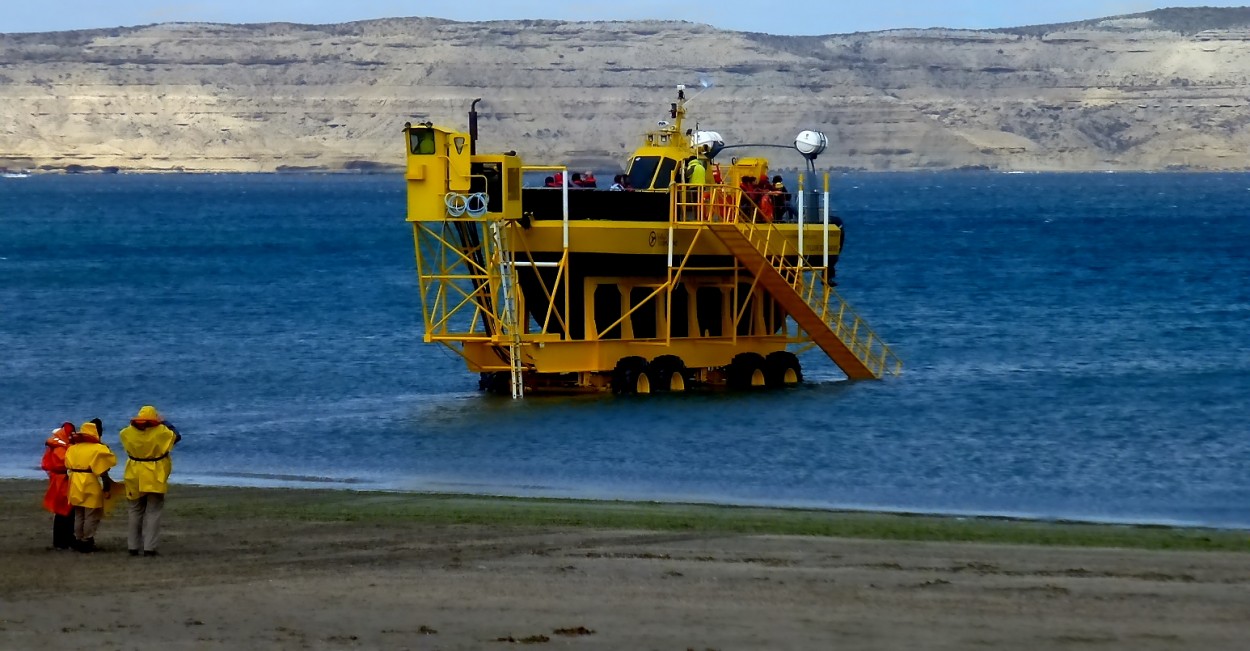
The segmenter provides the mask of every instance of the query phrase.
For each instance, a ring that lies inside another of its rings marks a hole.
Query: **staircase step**
[[[862,343],[846,342],[794,286],[794,282],[785,276],[794,278],[798,268],[780,270],[766,257],[736,224],[714,223],[706,225],[735,257],[758,281],[809,336],[850,379],[878,379],[882,376],[870,367],[868,361],[855,352],[853,346],[864,347]]]

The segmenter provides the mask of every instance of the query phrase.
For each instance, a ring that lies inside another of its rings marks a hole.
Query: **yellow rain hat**
[[[139,411],[137,416],[131,420],[140,421],[145,421],[158,423],[162,422],[162,419],[154,406],[148,405],[144,405]]]
[[[78,432],[82,434],[86,434],[99,437],[99,432],[95,423],[89,421],[84,423],[78,428]]]

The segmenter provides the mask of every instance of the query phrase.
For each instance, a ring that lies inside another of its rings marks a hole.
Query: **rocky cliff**
[[[662,119],[678,82],[692,86],[691,116],[733,142],[790,143],[798,130],[815,127],[831,135],[831,150],[820,162],[827,166],[883,170],[977,167],[1048,170],[1127,169],[1246,169],[1250,144],[1250,9],[1175,9],[1069,24],[983,31],[911,30],[811,37],[729,32],[691,23],[521,21],[466,23],[414,18],[315,26],[186,24],[0,36],[0,167],[61,169],[72,165],[155,170],[366,169],[401,163],[403,122],[428,119],[462,129],[470,100],[480,97],[482,150],[517,150],[530,163],[572,162],[612,169],[633,148],[640,133]]]

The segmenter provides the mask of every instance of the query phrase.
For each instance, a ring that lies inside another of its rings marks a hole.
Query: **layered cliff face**
[[[427,19],[391,19],[329,26],[174,24],[105,30],[0,36],[0,167],[118,166],[124,169],[269,171],[281,168],[361,168],[402,162],[400,129],[405,121],[427,120],[462,129],[470,101],[478,96],[483,151],[516,149],[529,163],[569,163],[609,169],[622,163],[642,132],[664,118],[676,84],[691,86],[691,117],[735,143],[790,143],[801,128],[823,129],[832,141],[822,165],[880,170],[935,169],[981,166],[1002,169],[1245,169],[1250,148],[1250,9],[1173,10],[1074,24],[992,31],[912,30],[819,37],[792,37],[722,31],[690,23],[528,21],[464,23]]]

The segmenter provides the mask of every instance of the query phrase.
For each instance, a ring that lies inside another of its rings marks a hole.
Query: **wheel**
[[[678,356],[666,355],[655,358],[648,366],[648,373],[652,382],[652,389],[658,392],[682,392],[686,390],[686,375],[687,371],[684,363]]]
[[[764,372],[765,360],[763,356],[755,353],[742,353],[735,356],[727,368],[727,384],[732,389],[744,390],[766,386],[766,380]]]
[[[618,395],[647,394],[651,393],[652,385],[652,379],[648,372],[648,366],[645,358],[634,356],[621,359],[617,364],[612,373],[612,392]]]
[[[788,351],[778,351],[768,355],[765,361],[765,369],[766,385],[771,388],[778,388],[792,386],[799,384],[803,381],[801,366],[796,356]]]

